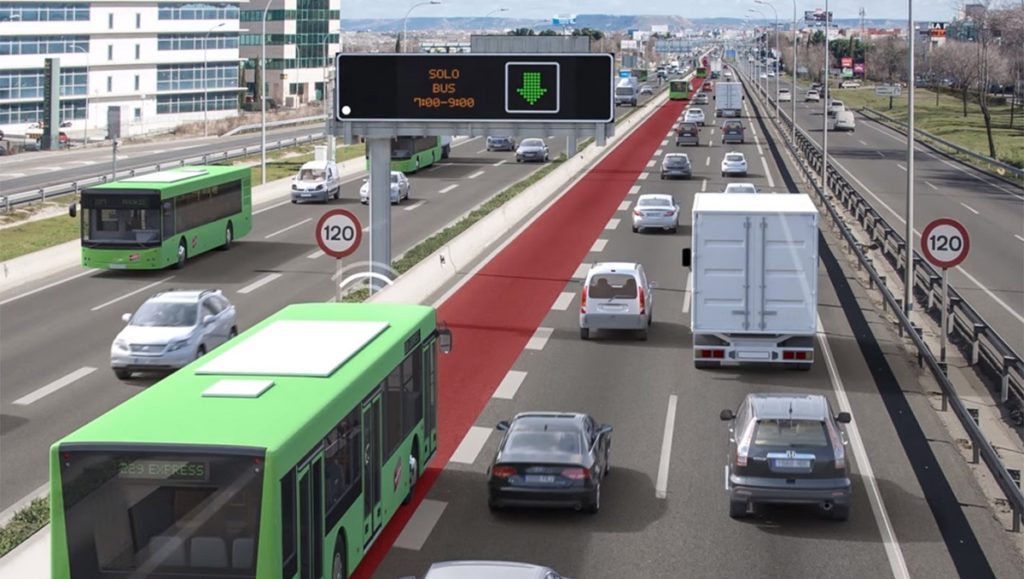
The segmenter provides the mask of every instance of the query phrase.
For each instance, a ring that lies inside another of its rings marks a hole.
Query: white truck
[[[309,201],[318,201],[326,204],[330,198],[340,199],[341,189],[341,174],[335,161],[327,159],[327,146],[316,146],[314,160],[304,163],[295,177],[293,177],[291,189],[291,203],[299,203]]]
[[[683,249],[682,264],[690,269],[691,323],[694,362],[697,369],[718,368],[724,363],[754,362],[786,365],[795,369],[810,369],[814,359],[814,340],[817,328],[818,211],[807,194],[739,194],[697,193],[692,210],[692,248]]]
[[[743,91],[741,83],[737,82],[718,82],[714,87],[715,117],[741,117],[743,97]]]
[[[635,77],[621,77],[615,87],[614,94],[614,104],[617,106],[623,106],[628,105],[636,107],[638,103],[638,85]]]

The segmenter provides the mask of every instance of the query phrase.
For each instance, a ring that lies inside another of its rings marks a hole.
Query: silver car
[[[423,579],[475,579],[490,578],[513,579],[567,579],[550,568],[537,565],[507,561],[453,561],[447,562],[433,563]],[[411,577],[399,579],[416,579]]]
[[[678,220],[680,208],[671,195],[663,194],[644,194],[639,197],[633,212],[633,232],[639,232],[646,228],[651,228],[667,230],[676,233],[678,228]]]
[[[529,138],[522,141],[516,151],[516,162],[535,161],[547,162],[549,159],[549,150],[547,145],[542,139],[536,138]]]
[[[409,180],[401,171],[391,171],[390,200],[392,204],[398,204],[403,200],[407,200],[410,195],[411,185]],[[368,205],[370,196],[368,179],[364,179],[360,191],[360,202]]]
[[[723,192],[728,194],[732,193],[755,194],[761,192],[754,184],[747,182],[740,182],[738,183],[731,183],[727,184]]]
[[[121,316],[127,325],[115,338],[111,347],[111,367],[118,378],[127,379],[136,371],[171,370],[181,368],[238,335],[236,309],[219,290],[172,290],[159,293],[145,301],[135,313]]]

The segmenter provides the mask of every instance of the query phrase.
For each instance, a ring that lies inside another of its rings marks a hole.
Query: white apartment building
[[[340,50],[340,0],[253,0],[242,7],[240,54],[244,62],[244,76],[248,95],[257,103],[256,76],[261,56],[261,38],[263,12],[267,10],[266,28],[267,96],[279,106],[291,108],[323,99],[324,87],[334,54]]]
[[[122,137],[168,128],[190,121],[204,121],[204,99],[209,120],[236,115],[242,90],[239,51],[240,0],[202,2],[158,0],[92,0],[87,2],[29,1],[0,1],[0,129],[9,134],[24,134],[29,124],[43,119],[43,70],[45,58],[58,58],[61,69],[61,120],[72,120],[73,128],[64,130],[74,139],[82,136],[87,123],[89,140],[102,139],[106,134],[108,108],[120,107]]]

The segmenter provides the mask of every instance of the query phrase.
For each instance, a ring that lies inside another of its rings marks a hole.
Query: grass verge
[[[48,523],[49,517],[49,497],[42,497],[34,500],[26,507],[16,513],[11,521],[0,529],[0,557],[4,556]]]
[[[80,238],[80,220],[70,218],[66,215],[31,221],[0,230],[0,262]]]
[[[285,153],[279,154],[267,160],[267,182],[275,180],[294,176],[303,163],[314,160],[314,151],[312,145],[302,145]],[[347,146],[338,146],[336,153],[337,162],[341,162],[365,155],[365,144]],[[260,184],[262,172],[259,163],[260,159],[257,155],[244,158],[236,163],[238,164],[255,162],[258,164],[251,168],[252,184]]]

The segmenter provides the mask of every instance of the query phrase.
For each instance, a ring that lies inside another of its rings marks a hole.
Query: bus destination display
[[[337,59],[336,119],[340,121],[418,121],[613,122],[614,108],[612,91],[613,61],[610,54],[551,55],[547,54],[428,55],[410,54],[338,54]]]
[[[202,461],[174,460],[141,459],[137,460],[117,460],[118,478],[144,480],[168,480],[202,482],[209,480],[209,463]]]

